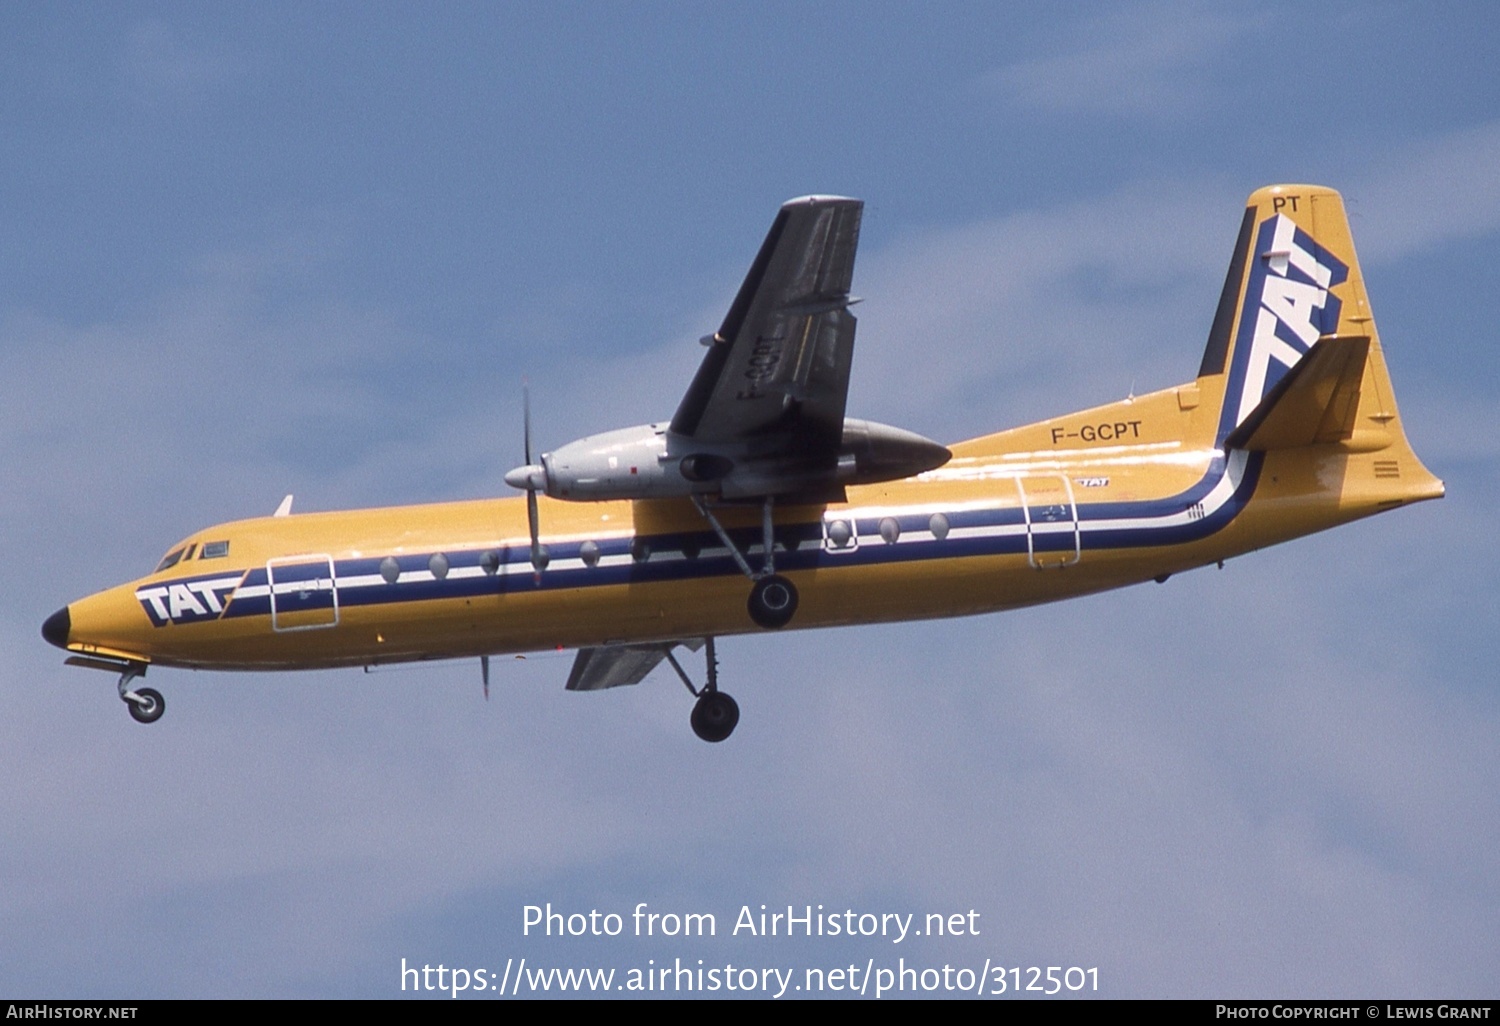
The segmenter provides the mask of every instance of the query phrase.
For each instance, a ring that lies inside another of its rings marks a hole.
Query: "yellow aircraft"
[[[1404,434],[1340,196],[1329,188],[1281,184],[1250,196],[1197,378],[1175,387],[944,447],[910,432],[844,416],[855,328],[850,290],[863,204],[843,197],[807,196],[784,204],[672,420],[584,438],[533,460],[527,414],[525,462],[505,477],[527,497],[294,515],[289,495],[273,516],[212,526],[175,545],[148,576],[71,603],[46,620],[42,637],[72,654],[67,663],[118,672],[118,690],[135,720],[153,723],[165,710],[160,693],[134,684],[151,666],[251,670],[368,666],[413,660],[479,657],[487,693],[490,655],[577,647],[568,689],[594,690],[639,682],[665,658],[695,697],[691,726],[707,742],[727,739],[740,717],[736,702],[718,688],[715,637],[788,626],[813,627],[989,613],[1154,580],[1415,501],[1442,497],[1445,487],[1419,462]],[[695,686],[672,652],[706,648],[706,683]]]

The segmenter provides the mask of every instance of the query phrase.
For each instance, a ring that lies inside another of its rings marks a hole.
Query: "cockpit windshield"
[[[159,573],[176,565],[182,558],[185,551],[185,547],[179,546],[164,556],[153,572],[154,573]]]

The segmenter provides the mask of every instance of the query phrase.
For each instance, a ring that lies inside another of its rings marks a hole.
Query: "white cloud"
[[[1264,20],[1197,2],[1163,2],[1114,10],[1077,27],[1079,47],[1014,63],[985,75],[984,84],[1017,104],[1050,113],[1075,112],[1167,120],[1208,108],[1209,74],[1218,55]]]
[[[159,20],[150,20],[131,26],[122,42],[120,57],[120,71],[126,90],[137,103],[148,105],[165,102],[175,105],[197,105],[213,92],[243,76],[250,67],[244,59],[216,42],[199,38],[181,28]]]
[[[1421,253],[1445,241],[1471,239],[1495,234],[1500,224],[1500,121],[1494,121],[1436,136],[1411,140],[1399,150],[1384,155],[1368,176],[1352,185],[1345,196],[1362,259],[1385,262]]]
[[[881,250],[864,254],[856,287],[869,301],[858,309],[861,321],[850,413],[907,424],[951,441],[1190,380],[1195,374],[1233,244],[1240,198],[1231,191],[1190,183],[1143,183],[1066,206],[1024,212],[982,224],[898,238]]]

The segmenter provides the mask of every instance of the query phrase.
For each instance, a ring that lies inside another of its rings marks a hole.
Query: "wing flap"
[[[591,691],[637,684],[662,662],[672,648],[681,645],[695,652],[703,646],[702,638],[638,645],[609,645],[579,649],[566,686],[566,690]]]
[[[1225,441],[1228,447],[1252,451],[1264,451],[1343,441],[1353,436],[1360,392],[1371,341],[1368,336],[1329,336],[1319,339],[1308,353],[1287,373]]]

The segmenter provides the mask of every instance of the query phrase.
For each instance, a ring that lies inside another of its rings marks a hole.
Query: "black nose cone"
[[[66,648],[71,626],[70,614],[68,607],[63,607],[46,619],[41,629],[41,634],[46,641],[60,648]]]

